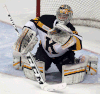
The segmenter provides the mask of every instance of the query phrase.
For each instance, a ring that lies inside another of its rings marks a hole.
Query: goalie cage
[[[100,18],[99,14],[100,16],[100,10],[99,12],[100,8],[100,1],[98,0],[72,0],[74,1],[70,0],[35,0],[37,1],[36,12],[36,16],[40,16],[44,14],[47,14],[56,15],[56,11],[60,5],[65,4],[69,5],[69,7],[70,5],[73,11],[73,19],[71,21],[72,24],[77,25],[86,26],[98,28],[100,29]]]

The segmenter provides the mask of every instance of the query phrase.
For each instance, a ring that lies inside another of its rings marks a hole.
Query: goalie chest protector
[[[48,55],[50,57],[58,57],[62,55],[68,51],[68,48],[68,47],[64,47],[64,49],[61,47],[63,46],[57,43],[51,39],[50,38],[49,36],[48,38],[48,34],[47,34],[49,30],[53,28],[58,22],[57,21],[56,16],[52,15],[43,15],[40,17],[36,17],[35,19],[29,20],[34,23],[37,28],[39,36],[40,37],[42,46],[45,51]],[[66,26],[72,30],[76,30],[75,29],[71,23],[68,23]],[[72,49],[71,48],[71,46],[69,49],[72,50],[77,50],[76,49],[76,44],[75,46],[74,44],[75,47],[72,47]],[[68,41],[67,40],[65,44],[68,44],[66,43],[70,41]],[[73,39],[71,38],[71,36],[69,40]]]

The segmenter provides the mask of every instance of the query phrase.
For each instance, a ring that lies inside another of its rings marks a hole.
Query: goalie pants
[[[75,56],[74,58],[75,53],[72,51],[68,51],[63,55],[58,57],[52,58],[49,57],[44,50],[41,44],[39,44],[39,46],[35,55],[36,60],[39,60],[45,62],[45,70],[48,70],[50,67],[52,63],[52,62],[57,66],[58,70],[62,73],[62,65],[69,64],[74,64],[74,62]]]

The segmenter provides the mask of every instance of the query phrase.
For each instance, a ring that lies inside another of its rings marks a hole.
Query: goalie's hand
[[[68,41],[71,36],[73,36],[72,31],[69,30],[67,26],[60,24],[56,24],[56,26],[52,29],[48,31],[48,37],[49,37],[54,41],[61,45],[63,45]]]

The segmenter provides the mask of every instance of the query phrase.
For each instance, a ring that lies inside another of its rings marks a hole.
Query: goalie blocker
[[[38,38],[36,36],[36,32],[26,27],[24,27],[22,31],[22,33],[17,40],[13,46],[14,51],[13,52],[13,67],[16,69],[22,69],[23,67],[23,63],[24,65],[23,60],[23,53],[25,55],[29,52],[33,50],[34,47],[38,41]]]
[[[22,31],[22,33],[17,40],[13,46],[13,48],[14,50],[22,53],[22,54],[26,54],[31,51],[32,51],[34,47],[38,41],[38,38],[36,36],[36,32],[26,27],[24,27]]]

